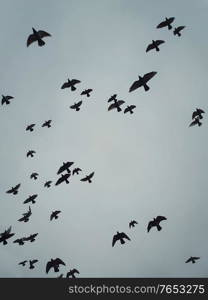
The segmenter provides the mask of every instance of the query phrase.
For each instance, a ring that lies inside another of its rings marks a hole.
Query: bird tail
[[[117,111],[119,112],[123,110],[119,107],[117,107]]]
[[[79,111],[81,109],[78,107],[77,106],[76,111]]]
[[[195,262],[195,260],[192,260],[193,265]]]
[[[76,90],[76,87],[72,86],[71,85],[71,90],[74,91]]]
[[[38,39],[38,44],[40,47],[45,45],[45,43],[42,39]]]
[[[35,202],[35,200],[32,200],[33,205]]]
[[[198,126],[201,126],[202,124],[203,123],[199,121],[198,124]]]
[[[124,239],[120,239],[121,244],[125,244],[125,243]]]
[[[157,225],[157,229],[159,232],[162,228],[160,225]]]
[[[68,179],[67,178],[66,180],[65,180],[68,185],[69,183]]]
[[[147,91],[150,89],[148,85],[146,84],[144,84],[144,88],[146,92]]]
[[[91,179],[88,179],[88,182],[91,183],[92,183]]]
[[[6,245],[7,243],[7,241],[5,239],[3,242],[3,245]]]
[[[172,28],[172,27],[169,23],[168,25],[168,29],[171,30]]]
[[[14,191],[13,194],[15,195],[19,192],[16,191]]]
[[[58,219],[58,216],[55,216],[55,219]]]
[[[157,47],[155,48],[157,52],[160,51],[159,47],[155,46]]]
[[[58,266],[55,266],[54,269],[55,272],[59,272],[59,270]]]
[[[133,111],[130,111],[130,114],[133,114]]]
[[[30,266],[30,269],[34,269],[34,266]]]

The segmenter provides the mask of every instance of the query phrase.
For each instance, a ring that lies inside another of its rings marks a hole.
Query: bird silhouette
[[[65,267],[65,263],[59,258],[55,258],[57,259],[51,259],[51,260],[47,262],[46,267],[46,273],[48,273],[52,267],[53,269],[54,267],[54,272],[59,272],[59,267],[60,265],[64,265]]]
[[[43,40],[44,37],[49,37],[52,35],[47,32],[42,30],[40,30],[38,31],[33,28],[32,27],[33,33],[30,35],[29,36],[27,40],[27,47],[31,45],[34,42],[38,42],[38,46],[42,47],[43,45],[44,47],[45,43]]]
[[[157,28],[169,27],[168,28],[170,31],[172,28],[172,24],[171,26],[172,22],[176,19],[173,17],[168,18],[166,17],[164,21],[162,21],[158,26],[157,24]]]
[[[49,120],[45,121],[42,125],[42,127],[46,127],[50,128],[51,126],[51,124],[52,120]]]
[[[30,131],[30,132],[34,131],[34,128],[36,124],[31,124],[26,127],[26,131]]]
[[[116,101],[118,100],[115,101],[115,102],[111,104],[108,108],[108,111],[110,111],[114,109],[117,109],[118,112],[122,111],[121,107],[119,107],[125,103],[125,101],[121,100]]]
[[[7,190],[6,193],[15,195],[18,194],[19,189],[21,185],[22,184],[17,184],[16,186],[11,188],[12,189]]]
[[[136,224],[138,224],[138,222],[134,220],[129,223],[129,228],[134,227],[135,227]]]
[[[25,237],[21,237],[23,238],[19,238],[12,242],[15,243],[16,243],[20,246],[24,245],[25,241]]]
[[[11,225],[9,228],[4,231],[5,232],[0,233],[0,244],[2,241],[3,245],[7,245],[8,244],[7,240],[13,236],[15,235],[15,233],[11,233],[12,227]]]
[[[63,84],[61,88],[61,89],[70,88],[71,88],[71,91],[75,91],[76,89],[75,85],[81,82],[82,81],[75,79],[71,79],[73,80],[68,79],[68,81]]]
[[[148,91],[150,89],[148,85],[147,86],[147,82],[157,74],[157,72],[153,72],[155,71],[151,72],[150,72],[144,75],[143,77],[139,76],[138,75],[139,79],[140,80],[135,81],[131,86],[129,90],[129,92],[131,92],[143,86],[145,91]]]
[[[56,186],[64,182],[67,184],[69,184],[69,182],[68,178],[70,177],[70,173],[68,173],[64,175],[62,173],[61,176],[57,181],[55,184]]]
[[[163,216],[157,216],[156,218],[152,218],[154,219],[148,223],[147,231],[149,232],[152,227],[157,227],[158,232],[159,231],[163,228],[159,225],[161,221],[166,220],[167,220],[167,218]]]
[[[130,240],[130,238],[123,232],[119,233],[117,230],[117,234],[116,234],[113,236],[112,247],[114,246],[116,242],[120,240],[120,242],[121,244],[125,244],[125,239]]]
[[[33,150],[29,150],[26,155],[27,157],[31,156],[29,157],[34,157],[34,154],[37,152]]]
[[[39,233],[34,233],[36,234],[32,234],[25,238],[23,239],[26,241],[34,242],[35,241],[38,234]]]
[[[94,172],[91,173],[80,180],[81,181],[85,182],[88,181],[90,183],[93,181],[91,180],[94,175]]]
[[[32,204],[36,203],[35,199],[37,198],[38,194],[34,194],[30,196],[23,202],[25,204],[31,202],[32,202]]]
[[[73,162],[65,162],[67,163],[63,162],[62,166],[58,169],[57,174],[58,175],[65,171],[67,171],[70,175],[71,173],[70,167],[75,163]]]
[[[130,112],[130,114],[133,114],[133,109],[137,108],[136,107],[135,105],[129,105],[131,106],[127,106],[124,111],[124,114],[128,112]]]
[[[76,174],[79,175],[79,172],[83,171],[79,168],[75,168],[74,170],[73,168],[72,175]]]
[[[194,120],[194,121],[191,122],[189,126],[190,127],[197,125],[200,127],[202,124],[202,122],[200,122],[200,117],[196,117]]]
[[[82,106],[82,101],[78,101],[80,102],[75,103],[69,107],[72,109],[75,109],[77,111],[81,110],[80,109],[81,104]]]
[[[32,179],[37,180],[39,174],[35,172],[31,174],[30,177]]]
[[[180,38],[181,34],[181,31],[186,27],[184,26],[180,26],[176,28],[175,28],[173,32],[173,34],[179,36]]]
[[[194,118],[199,117],[199,119],[203,119],[203,115],[201,114],[205,113],[202,109],[196,108],[196,109],[192,114],[192,119],[196,119]]]
[[[34,267],[35,269],[34,264],[38,262],[38,260],[36,259],[32,260],[29,260],[30,267],[28,268],[30,269],[34,269]]]
[[[15,98],[12,96],[7,95],[7,96],[2,95],[1,105],[2,103],[2,106],[5,102],[6,105],[10,104],[10,100]]]
[[[22,222],[28,222],[30,217],[32,214],[32,212],[30,207],[29,205],[29,210],[25,213],[23,213],[23,217],[22,217],[17,221]]]
[[[72,278],[76,278],[75,273],[80,274],[78,270],[76,269],[74,269],[70,270],[68,273],[67,271],[66,278],[69,278],[71,275]]]
[[[108,100],[108,102],[112,102],[112,101],[116,102],[117,100],[117,94],[115,94],[111,96]]]
[[[51,186],[52,181],[46,181],[44,185],[44,187],[50,188]]]
[[[80,93],[82,94],[80,95],[87,95],[87,97],[90,97],[90,93],[94,90],[90,89],[86,89]]]
[[[158,52],[159,50],[160,52],[159,45],[160,45],[166,42],[162,40],[152,40],[152,43],[147,46],[146,51],[147,52],[154,49]]]
[[[50,216],[50,220],[52,221],[54,219],[58,219],[59,212],[60,213],[62,212],[58,210],[54,211],[53,211]]]
[[[186,259],[186,263],[192,262],[193,264],[197,262],[195,261],[201,258],[199,257],[193,257],[191,256],[187,261]]]
[[[20,265],[25,266],[27,262],[27,260],[25,260],[19,263],[17,264]]]

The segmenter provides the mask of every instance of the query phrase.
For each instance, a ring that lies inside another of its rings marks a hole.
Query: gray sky
[[[0,277],[56,277],[58,273],[45,274],[45,264],[52,258],[59,257],[64,260],[67,266],[60,269],[60,273],[66,273],[70,268],[77,267],[82,277],[194,277],[207,276],[208,265],[207,218],[207,184],[206,179],[208,155],[207,146],[207,118],[206,113],[201,127],[188,128],[193,110],[198,107],[207,111],[207,61],[208,45],[204,30],[207,26],[208,1],[180,0],[103,0],[70,0],[54,1],[2,0],[0,14],[1,40],[0,72],[1,94],[15,96],[11,104],[0,108],[0,133],[1,137],[0,158],[1,167],[0,178],[1,183],[0,190],[1,207],[0,212],[0,232],[11,226],[15,235],[6,246],[0,245]],[[49,190],[43,187],[45,180],[57,180],[56,172],[63,161],[72,161],[83,170],[82,175],[95,171],[92,185],[80,182],[81,175],[72,177],[69,185],[52,186]],[[116,92],[119,98],[137,106],[133,115],[107,111],[107,99]],[[158,71],[157,75],[150,82],[150,90],[146,93],[142,88],[128,94],[129,87],[137,77],[151,71]],[[26,41],[33,27],[50,32],[53,36],[45,39],[46,44],[43,48],[33,44],[27,49]],[[175,16],[174,26],[187,25],[180,39],[165,28],[160,30],[155,27],[166,17]],[[38,193],[37,203],[31,206],[33,215],[27,224],[17,221],[28,208],[23,202],[28,196]],[[161,233],[153,229],[147,234],[146,228],[149,221],[158,215],[164,215],[169,219],[163,222]],[[118,244],[112,249],[112,238],[117,230],[126,232],[132,239],[123,246]],[[75,102],[81,100],[80,92],[86,88],[93,88],[92,96],[83,100],[83,105],[78,113],[68,108]],[[75,92],[59,89],[68,77],[80,79],[81,83]],[[159,53],[154,52],[144,53],[151,39],[162,39],[166,41]],[[13,239],[24,236],[39,232],[36,242],[19,246],[13,243]],[[40,259],[34,271],[17,265],[22,259]],[[5,193],[11,186],[21,183],[19,194],[14,196]],[[58,220],[49,222],[50,211],[58,209],[62,211]],[[190,255],[202,257],[195,265],[183,263]],[[52,119],[52,129],[41,128],[41,124],[48,119]],[[26,152],[33,148],[37,153],[33,159],[26,158]],[[25,127],[31,123],[37,123],[33,133],[26,132]],[[34,170],[40,174],[37,181],[32,181],[29,177]],[[138,226],[130,230],[127,223],[136,218]]]

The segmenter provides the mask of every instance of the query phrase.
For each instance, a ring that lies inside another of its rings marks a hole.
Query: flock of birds
[[[55,183],[55,186],[62,184],[64,182],[68,185],[70,176],[78,175],[83,170],[77,166],[71,170],[71,168],[74,162],[67,161],[62,164],[57,171],[57,175],[61,175]],[[129,87],[129,92],[134,91],[142,86],[146,92],[151,88],[147,84],[158,72],[153,71],[141,76]],[[31,44],[36,42],[41,47],[45,45],[44,37],[51,37],[51,34],[42,30],[37,31],[32,27],[33,33],[27,38],[27,46],[30,46]],[[113,94],[108,100],[109,106],[108,111],[115,110],[119,112],[123,111],[121,107],[125,102],[125,101],[117,99],[117,94]],[[59,272],[60,265],[65,265],[64,261],[59,258],[55,258],[46,263],[46,274],[53,268],[55,272]],[[201,126],[204,112],[202,109],[198,108],[192,113],[192,123],[188,126],[192,126],[196,125]],[[147,228],[147,233],[155,226],[159,232],[162,228],[160,224],[161,221],[167,220],[166,216],[158,216],[149,222]],[[12,232],[12,226],[11,226],[0,234],[0,242],[7,246],[9,238],[10,239],[16,234]],[[118,232],[113,236],[112,243],[113,248],[119,240],[121,244],[125,244],[125,240],[131,240],[127,234],[123,232]],[[21,246],[25,244],[25,242],[34,242],[39,234],[37,233],[33,233],[28,236],[15,239],[13,242]],[[77,79],[68,79],[61,87],[61,89],[70,89],[72,92],[76,90],[76,85],[82,82]],[[147,46],[146,52],[153,50],[160,51],[159,46],[166,42],[162,40],[152,40],[152,43]],[[172,24],[176,18],[172,17],[171,18],[167,18],[158,25],[157,28],[162,28],[167,27],[169,31],[173,28]],[[36,259],[32,259],[28,261],[26,260],[20,261],[18,265],[25,266],[29,263],[29,269],[35,269],[34,265],[39,261]],[[28,211],[24,212],[22,217],[17,221],[21,222],[29,222],[32,212],[30,205]],[[6,193],[14,195],[17,195],[21,185],[20,183],[15,186],[7,190]],[[32,194],[22,203],[26,204],[31,203],[31,205],[36,203],[37,194]],[[2,95],[1,105],[9,105],[11,101],[15,97]],[[91,183],[95,172],[91,172],[91,173],[81,178],[79,181]],[[127,105],[124,110],[124,114],[128,113],[132,114],[136,106],[132,104],[133,105]],[[78,269],[71,269],[66,275],[67,279],[69,277],[75,278],[75,274],[79,274]],[[173,35],[181,36],[181,32],[186,26],[178,26],[173,31]],[[51,211],[50,220],[51,221],[58,218],[61,210]],[[70,108],[76,111],[79,111],[83,101],[80,101],[70,106]],[[93,90],[90,88],[82,91],[80,95],[90,97]],[[52,120],[47,120],[40,126],[50,128],[51,126]],[[26,127],[26,131],[33,132],[36,124],[30,124]],[[36,171],[30,175],[30,179],[37,180],[39,175]],[[191,257],[185,261],[187,263],[191,262],[193,263],[200,258],[198,257]],[[33,157],[37,151],[33,150],[29,150],[26,155],[28,157]],[[138,223],[137,221],[133,220],[129,222],[129,228],[135,227]],[[44,187],[50,188],[53,181],[49,180],[44,183]],[[58,278],[65,276],[62,273]]]

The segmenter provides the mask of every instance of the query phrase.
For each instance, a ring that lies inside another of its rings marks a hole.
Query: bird
[[[62,166],[58,169],[57,174],[58,175],[65,171],[67,171],[70,175],[71,173],[70,167],[75,163],[73,162],[65,162],[67,163],[63,162]]]
[[[197,262],[195,261],[201,258],[199,257],[193,257],[191,256],[188,260],[187,259],[185,263],[187,263],[192,262],[193,264]]]
[[[118,112],[122,111],[121,107],[119,107],[125,103],[125,101],[121,100],[116,101],[118,100],[115,101],[115,102],[111,104],[108,108],[108,111],[115,109],[117,109]]]
[[[93,181],[91,180],[94,175],[94,172],[91,173],[80,180],[80,181],[84,182],[88,181],[90,183]]]
[[[46,181],[44,185],[44,187],[48,187],[47,188],[51,187],[51,185],[52,181]]]
[[[138,224],[138,222],[134,220],[129,223],[129,228],[134,227],[135,227],[136,224]]]
[[[74,273],[80,274],[78,270],[76,269],[74,269],[70,270],[68,273],[67,271],[66,278],[69,278],[71,275],[72,278],[76,278],[74,274],[76,274]]]
[[[46,273],[48,273],[52,267],[53,269],[54,267],[54,272],[59,272],[59,265],[65,265],[65,263],[59,258],[55,258],[57,259],[51,259],[51,260],[47,262],[46,267]]]
[[[199,117],[199,119],[203,119],[203,118],[202,114],[205,113],[202,109],[198,108],[196,108],[196,109],[192,114],[192,119],[196,119],[194,118]]]
[[[150,72],[144,75],[143,77],[139,76],[138,75],[139,79],[140,80],[135,81],[131,86],[129,90],[129,92],[131,92],[143,86],[145,91],[148,91],[150,89],[148,85],[147,86],[147,82],[157,74],[157,72],[153,71],[154,72]]]
[[[31,235],[23,239],[26,241],[34,242],[36,237],[37,237],[38,233],[34,233],[36,234],[31,234]]]
[[[153,49],[155,49],[158,53],[160,50],[158,46],[166,42],[162,40],[152,40],[152,43],[147,46],[146,51],[147,52]]]
[[[53,218],[55,219],[58,219],[58,214],[62,212],[57,210],[55,211],[53,211],[50,216],[50,219],[52,222]]]
[[[116,233],[113,237],[112,246],[112,248],[119,239],[121,244],[125,244],[125,240],[123,239],[127,239],[130,240],[130,238],[123,232],[119,233],[117,230],[117,235]]]
[[[108,102],[112,102],[112,101],[116,102],[117,100],[117,94],[115,94],[111,96],[108,100]]]
[[[64,83],[61,87],[61,89],[70,88],[71,88],[71,91],[75,91],[76,89],[75,85],[81,82],[82,81],[75,79],[71,79],[73,80],[68,79],[68,81]]]
[[[73,168],[72,175],[77,174],[78,176],[80,171],[81,173],[82,169],[78,168],[75,168],[74,170]]]
[[[137,108],[136,107],[135,105],[129,105],[131,106],[127,106],[124,111],[124,114],[128,112],[130,112],[130,114],[133,114],[133,109]]]
[[[161,221],[166,220],[167,220],[167,218],[163,216],[157,216],[156,218],[152,218],[154,219],[148,223],[147,231],[149,232],[151,228],[155,226],[155,228],[156,226],[158,231],[159,231],[163,228],[159,225]]]
[[[26,155],[27,157],[31,156],[29,157],[34,157],[34,154],[37,152],[33,150],[29,150]]]
[[[32,204],[36,203],[35,199],[37,198],[38,194],[34,194],[30,196],[23,202],[25,204],[31,202],[32,202]]]
[[[27,260],[25,260],[19,263],[17,264],[20,265],[25,266],[27,262]]]
[[[34,264],[38,262],[38,260],[36,259],[32,260],[29,260],[30,267],[28,268],[30,269],[34,269],[34,267],[35,269]]]
[[[92,89],[84,89],[86,90],[82,91],[80,95],[87,95],[87,97],[90,97],[90,93],[94,90]]]
[[[12,226],[9,227],[9,228],[4,231],[5,232],[0,233],[0,243],[3,242],[3,245],[7,245],[8,244],[7,240],[13,236],[15,235],[15,233],[11,233],[12,229]]]
[[[31,124],[26,127],[26,131],[30,131],[30,132],[34,131],[34,128],[36,124]]]
[[[22,217],[17,221],[22,222],[23,221],[24,222],[28,222],[29,220],[29,218],[32,214],[31,208],[29,205],[29,210],[25,213],[23,213],[23,217]]]
[[[171,26],[172,22],[176,19],[173,17],[168,18],[166,17],[164,21],[162,21],[159,25],[158,23],[157,28],[162,28],[167,26],[170,31],[172,28],[172,24]]]
[[[20,183],[18,184],[14,187],[13,187],[10,189],[5,192],[7,193],[15,195],[18,194],[18,191],[21,185]]]
[[[69,184],[69,182],[68,178],[70,177],[70,173],[66,173],[65,175],[62,174],[60,178],[59,178],[55,184],[56,186],[60,184],[65,181],[66,184]]]
[[[180,32],[187,26],[180,26],[176,28],[175,28],[173,32],[173,34],[179,36],[180,38],[181,34]]]
[[[46,127],[50,128],[51,126],[51,124],[52,120],[49,120],[45,121],[42,125],[42,127]]]
[[[25,237],[21,238],[19,238],[12,242],[15,243],[19,244],[19,246],[24,245],[25,239]]]
[[[49,37],[52,35],[47,32],[42,30],[37,31],[36,29],[32,28],[33,32],[34,33],[30,34],[27,40],[27,47],[31,45],[32,43],[37,41],[38,42],[38,46],[42,47],[43,45],[44,47],[45,43],[43,40],[44,37]]]
[[[196,117],[194,120],[194,121],[191,122],[189,126],[190,127],[197,125],[200,127],[202,124],[202,122],[200,122],[200,117]]]
[[[2,95],[1,105],[2,103],[2,106],[5,102],[6,105],[10,104],[10,100],[15,98],[12,96],[7,95],[7,96]]]
[[[39,174],[35,172],[31,174],[30,177],[32,179],[37,180]]]
[[[78,101],[80,102],[75,103],[69,107],[72,109],[75,109],[77,111],[81,110],[80,109],[81,104],[82,106],[82,101]]]

